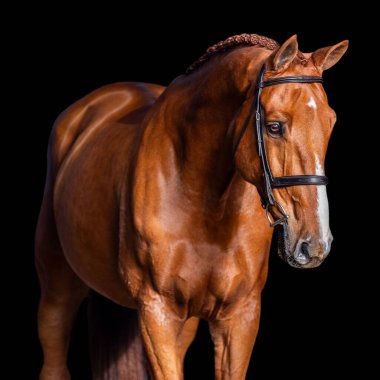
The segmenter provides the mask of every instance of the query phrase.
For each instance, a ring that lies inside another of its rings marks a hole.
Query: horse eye
[[[276,136],[282,136],[283,132],[282,124],[278,122],[271,122],[266,125],[267,131],[268,129],[269,134]]]

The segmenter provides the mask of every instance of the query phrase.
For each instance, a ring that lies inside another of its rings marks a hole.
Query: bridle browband
[[[291,176],[273,177],[270,167],[267,154],[264,136],[264,117],[260,99],[263,88],[276,85],[291,83],[323,83],[322,77],[316,76],[288,76],[271,79],[264,81],[263,78],[265,70],[265,63],[261,68],[256,87],[256,98],[250,113],[247,118],[241,132],[234,149],[234,156],[238,147],[248,127],[253,115],[255,115],[255,125],[257,140],[258,152],[261,159],[265,184],[262,199],[262,204],[265,209],[271,227],[286,223],[289,217],[284,208],[275,198],[272,190],[275,188],[305,185],[327,185],[329,179],[325,176],[315,175],[297,175]],[[280,212],[281,217],[275,220],[270,213],[270,208],[275,208]]]

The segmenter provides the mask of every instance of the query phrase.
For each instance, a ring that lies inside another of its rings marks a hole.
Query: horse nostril
[[[303,256],[306,256],[304,257],[309,258],[308,244],[307,242],[303,242],[301,245],[300,250]]]
[[[302,243],[298,245],[298,248],[295,253],[295,259],[299,264],[304,265],[308,264],[310,261],[309,248],[309,244],[306,242],[302,242]]]

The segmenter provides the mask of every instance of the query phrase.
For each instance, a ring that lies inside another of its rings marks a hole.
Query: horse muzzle
[[[296,268],[305,269],[318,267],[328,255],[331,249],[331,245],[333,238],[331,234],[328,238],[327,242],[320,239],[298,239],[295,245],[290,243],[289,233],[287,224],[282,224],[276,227],[278,235],[278,255],[291,266]]]

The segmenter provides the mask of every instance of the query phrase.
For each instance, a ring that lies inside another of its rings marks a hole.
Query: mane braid
[[[200,58],[187,68],[186,74],[189,74],[197,69],[207,62],[210,58],[219,53],[224,52],[238,46],[258,46],[266,48],[269,50],[274,50],[279,48],[279,44],[275,41],[267,37],[254,34],[242,34],[238,35],[232,36],[208,48],[206,52]]]

